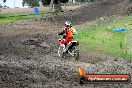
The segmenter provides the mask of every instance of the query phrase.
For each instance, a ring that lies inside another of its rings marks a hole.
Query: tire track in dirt
[[[100,87],[104,88],[109,86],[114,87],[120,87],[124,86],[131,87],[131,84],[127,85],[128,84],[112,84],[114,85],[108,84],[103,84],[95,85],[97,84],[84,85],[82,86],[77,83],[77,71],[76,73],[77,66],[82,65],[88,72],[89,73],[127,73],[131,74],[132,71],[130,67],[132,67],[131,62],[128,61],[121,58],[115,58],[102,55],[102,57],[100,54],[100,60],[96,62],[94,59],[91,63],[91,57],[90,59],[88,54],[84,56],[85,52],[81,53],[80,60],[76,61],[75,60],[71,58],[67,59],[62,59],[57,56],[57,41],[55,44],[53,40],[54,40],[58,38],[54,36],[52,40],[51,36],[42,35],[38,34],[39,37],[37,41],[46,42],[47,44],[51,43],[49,47],[51,48],[39,48],[39,46],[35,46],[35,48],[28,48],[33,44],[29,42],[31,41],[27,41],[27,39],[33,40],[34,36],[36,37],[36,35],[30,35],[22,36],[18,37],[18,36],[11,38],[4,38],[7,44],[8,40],[15,40],[14,46],[17,46],[13,49],[15,49],[17,53],[17,47],[21,48],[24,44],[20,42],[24,40],[25,40],[27,45],[26,50],[20,52],[28,52],[35,51],[31,55],[27,54],[14,54],[11,50],[12,54],[3,53],[0,57],[0,67],[1,65],[0,71],[2,80],[1,79],[0,83],[2,83],[1,88],[5,85],[8,87],[13,87],[11,88],[18,87],[42,87],[40,88],[47,87],[66,87],[64,88],[70,87],[74,87],[78,88],[83,87],[85,88],[89,86],[92,88]],[[44,52],[46,51],[44,50],[48,51],[50,52]],[[96,59],[99,57],[95,57]],[[103,60],[101,59],[104,58]]]

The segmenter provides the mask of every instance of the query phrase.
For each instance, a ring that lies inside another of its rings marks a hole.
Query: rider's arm
[[[65,30],[61,31],[63,32],[58,33],[58,35],[61,35],[65,34]]]

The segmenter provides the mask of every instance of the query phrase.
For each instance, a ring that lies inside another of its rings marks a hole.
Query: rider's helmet
[[[67,27],[71,27],[71,22],[67,21],[65,23],[66,28]]]

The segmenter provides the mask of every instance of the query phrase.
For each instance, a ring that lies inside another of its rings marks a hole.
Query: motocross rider
[[[65,27],[63,31],[57,34],[59,35],[63,35],[63,37],[60,41],[60,46],[61,44],[64,48],[64,52],[66,52],[67,48],[66,50],[66,45],[73,40],[73,35],[77,34],[77,31],[72,27],[71,22],[67,21],[65,23]]]

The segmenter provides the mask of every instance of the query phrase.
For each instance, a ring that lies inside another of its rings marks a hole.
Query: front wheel
[[[64,47],[60,45],[58,48],[58,56],[62,58],[64,57]]]

